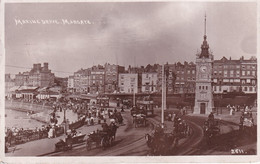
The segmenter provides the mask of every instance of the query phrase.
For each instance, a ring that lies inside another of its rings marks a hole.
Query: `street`
[[[113,145],[103,150],[102,148],[93,146],[91,150],[86,150],[86,142],[73,145],[73,150],[55,152],[55,144],[61,139],[65,137],[63,136],[57,138],[37,140],[16,146],[10,149],[6,156],[27,156],[31,155],[40,156],[143,156],[152,155],[146,142],[145,135],[153,132],[155,126],[160,124],[161,119],[160,116],[160,109],[155,109],[155,117],[147,118],[148,124],[146,127],[139,127],[135,128],[133,124],[133,119],[128,109],[122,113],[125,122],[118,128]],[[248,134],[244,134],[238,131],[238,121],[236,121],[239,117],[238,115],[229,117],[226,115],[215,117],[220,120],[220,135],[216,136],[209,145],[205,140],[202,127],[208,116],[202,115],[195,115],[189,114],[181,117],[184,121],[185,120],[191,129],[191,133],[188,137],[180,139],[178,144],[168,155],[178,156],[179,155],[224,155],[237,154],[233,151],[239,151],[244,153],[242,154],[256,154],[256,136],[249,136]],[[86,135],[85,140],[87,139],[89,133],[98,129],[101,129],[101,125],[87,126],[85,125],[77,130]],[[168,132],[172,132],[173,122],[169,121],[165,121],[165,127]]]

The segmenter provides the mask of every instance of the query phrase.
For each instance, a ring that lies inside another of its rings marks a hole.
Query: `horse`
[[[177,138],[172,134],[157,134],[155,135],[145,134],[145,138],[147,142],[146,142],[148,147],[149,147],[152,154],[155,155],[165,155],[173,148],[171,147],[176,145],[176,140]]]
[[[109,125],[110,138],[111,137],[114,141],[115,139],[115,137],[118,126],[116,124],[112,123]]]

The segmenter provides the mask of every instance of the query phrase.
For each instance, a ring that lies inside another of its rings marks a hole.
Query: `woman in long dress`
[[[48,138],[53,138],[54,130],[53,128],[50,128],[48,134]]]

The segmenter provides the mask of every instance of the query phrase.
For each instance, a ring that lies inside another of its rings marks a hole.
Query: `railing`
[[[10,144],[12,145],[16,145],[21,144],[32,141],[46,138],[48,137],[48,133],[47,129],[43,129],[45,130],[36,131],[30,130],[24,130],[20,131],[16,134],[8,137],[7,135],[5,138],[5,142]],[[55,129],[55,135],[56,137],[62,135],[64,132],[64,127],[58,127],[56,128]]]

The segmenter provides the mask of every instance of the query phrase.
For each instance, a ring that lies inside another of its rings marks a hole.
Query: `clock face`
[[[204,73],[207,71],[207,67],[205,66],[201,66],[200,69],[201,72]]]

